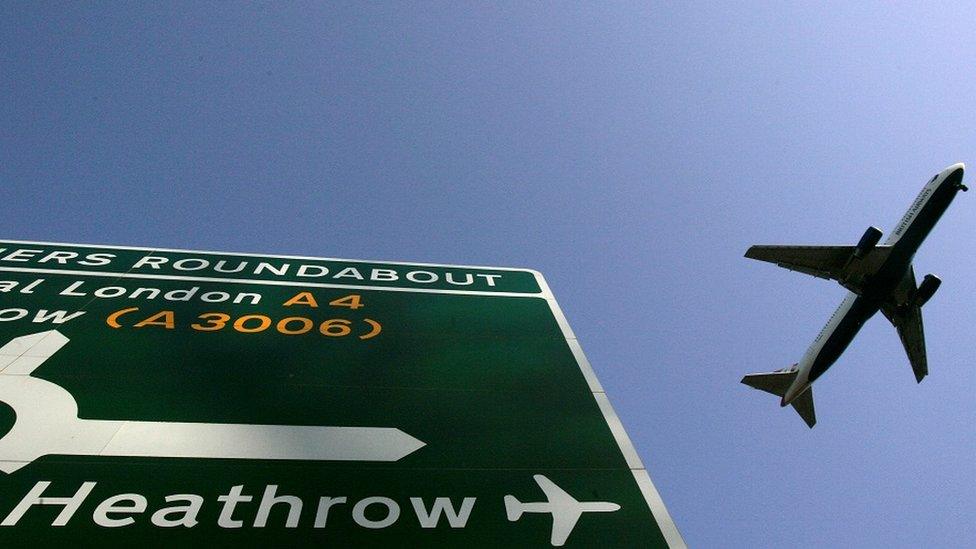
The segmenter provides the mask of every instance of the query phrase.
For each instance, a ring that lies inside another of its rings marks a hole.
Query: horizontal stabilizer
[[[790,369],[767,373],[751,374],[744,376],[741,382],[749,386],[772,394],[780,397],[784,396],[798,374],[796,370]],[[811,429],[816,423],[816,419],[811,388],[808,389],[793,399],[791,405]]]
[[[518,499],[511,495],[506,495],[504,498],[504,502],[506,510],[507,519],[512,522],[517,521],[521,516],[525,510],[524,505]]]
[[[783,397],[797,375],[797,370],[783,370],[777,372],[753,374],[746,375],[741,382],[749,386],[772,394],[781,397]]]

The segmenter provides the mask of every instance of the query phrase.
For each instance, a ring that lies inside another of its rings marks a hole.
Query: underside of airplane
[[[941,279],[929,273],[918,284],[912,263],[916,251],[946,210],[958,192],[969,190],[962,182],[964,164],[954,164],[930,179],[885,242],[880,245],[881,229],[869,227],[855,246],[804,246],[758,245],[749,248],[744,257],[772,263],[784,268],[837,282],[850,291],[800,361],[788,368],[772,372],[746,375],[742,380],[743,384],[781,397],[780,406],[792,406],[811,429],[816,423],[811,386],[843,353],[866,321],[880,311],[896,329],[918,383],[929,374],[921,309],[940,287]]]
[[[891,252],[892,246],[875,246],[882,234],[879,229],[870,226],[857,246],[752,246],[744,257],[773,263],[787,269],[838,282],[853,293],[865,296],[865,283],[869,273],[876,272]],[[941,284],[941,280],[935,275],[928,273],[917,286],[913,267],[909,267],[893,291],[884,296],[866,296],[877,300],[879,309],[896,329],[906,352],[917,382],[921,382],[928,372],[921,308],[934,294]]]

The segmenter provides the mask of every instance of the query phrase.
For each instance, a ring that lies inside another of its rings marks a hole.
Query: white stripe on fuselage
[[[902,237],[928,201],[946,178],[949,175],[953,172],[956,166],[953,166],[934,176],[922,190],[884,243],[884,245],[893,245]]]
[[[812,367],[823,348],[826,342],[835,331],[851,309],[858,296],[854,292],[849,292],[810,346],[797,366],[798,374],[784,398],[786,404],[810,386],[809,377]]]

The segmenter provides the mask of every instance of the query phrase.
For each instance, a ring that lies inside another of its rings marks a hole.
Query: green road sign
[[[541,275],[529,270],[350,261],[344,260],[6,241],[0,243],[0,546],[72,544],[149,545],[396,547],[681,547],[682,540]]]

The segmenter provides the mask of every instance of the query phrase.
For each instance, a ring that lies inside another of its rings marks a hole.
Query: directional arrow
[[[130,456],[143,457],[311,460],[328,461],[396,461],[423,447],[425,443],[395,428],[269,425],[91,420],[78,418],[78,406],[73,396],[61,386],[29,375],[70,340],[55,330],[14,338],[0,349],[0,400],[11,406],[17,415],[14,426],[0,441],[0,470],[10,474],[44,455]]]

